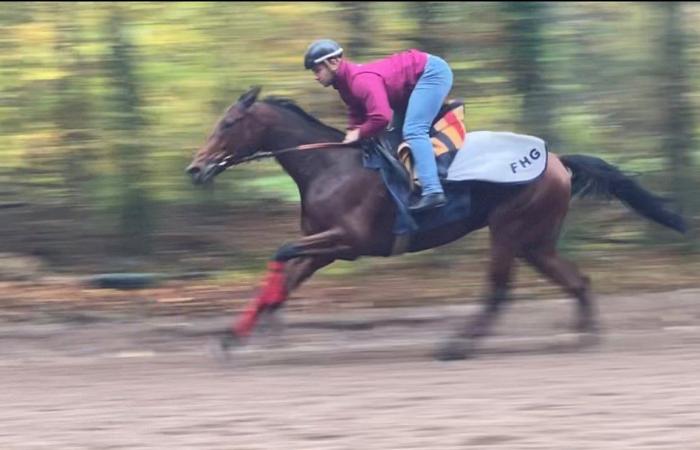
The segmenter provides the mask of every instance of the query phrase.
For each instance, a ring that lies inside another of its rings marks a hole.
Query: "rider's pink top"
[[[342,59],[334,80],[333,85],[349,109],[349,129],[359,128],[360,138],[371,137],[383,131],[391,121],[394,110],[405,111],[412,91],[423,72],[427,62],[428,54],[414,49],[395,54],[383,59],[364,64],[355,64]]]

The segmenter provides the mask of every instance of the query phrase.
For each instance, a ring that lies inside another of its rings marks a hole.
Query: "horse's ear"
[[[244,109],[249,108],[256,101],[257,97],[260,92],[261,88],[260,86],[254,86],[246,92],[239,97],[238,103],[242,105]]]

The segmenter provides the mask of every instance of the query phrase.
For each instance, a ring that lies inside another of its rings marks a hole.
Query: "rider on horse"
[[[412,211],[421,211],[442,206],[447,202],[439,179],[435,158],[429,135],[430,128],[452,86],[453,77],[451,69],[444,60],[436,56],[413,49],[365,64],[355,64],[343,58],[343,49],[334,40],[323,39],[312,42],[304,56],[304,67],[313,71],[317,81],[325,87],[334,86],[349,109],[349,125],[344,144],[376,136],[383,132],[391,122],[394,112],[405,116],[402,132],[414,158],[417,174],[422,186],[422,197],[408,207]]]

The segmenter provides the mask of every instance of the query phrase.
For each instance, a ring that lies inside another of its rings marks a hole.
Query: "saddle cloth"
[[[474,180],[498,183],[512,184],[529,182],[540,176],[546,168],[547,162],[547,152],[546,143],[538,137],[508,132],[476,131],[467,133],[466,139],[461,151],[457,152],[448,169],[445,181],[449,182]]]
[[[443,179],[447,177],[449,167],[459,150],[463,148],[465,141],[466,129],[464,123],[464,103],[459,100],[450,100],[443,105],[431,129],[429,134],[435,155],[439,178]],[[397,157],[410,175],[411,183],[415,188],[420,186],[409,145],[404,141],[398,147],[396,151]]]
[[[464,123],[464,104],[459,100],[451,100],[444,105],[430,131],[430,135],[435,155],[439,179],[443,182],[467,181],[471,180],[511,184],[532,181],[545,171],[547,160],[546,143],[538,137],[508,132],[476,131],[467,132]],[[420,191],[420,182],[417,176],[409,146],[405,141],[398,145],[395,155],[406,170],[407,181],[412,192]]]

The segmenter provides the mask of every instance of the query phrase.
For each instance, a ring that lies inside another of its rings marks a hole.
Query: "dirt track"
[[[185,317],[142,321],[78,323],[7,322],[0,325],[0,449],[409,449],[700,449],[700,289],[669,293],[599,298],[605,335],[597,347],[578,347],[576,336],[564,334],[573,314],[569,300],[514,303],[498,326],[496,336],[486,342],[479,359],[444,364],[429,359],[429,352],[472,308],[427,308],[384,312],[358,311],[330,324],[322,317],[287,317],[290,325],[282,345],[261,336],[229,363],[218,362],[206,352],[207,332],[226,324],[224,319],[185,321]]]

